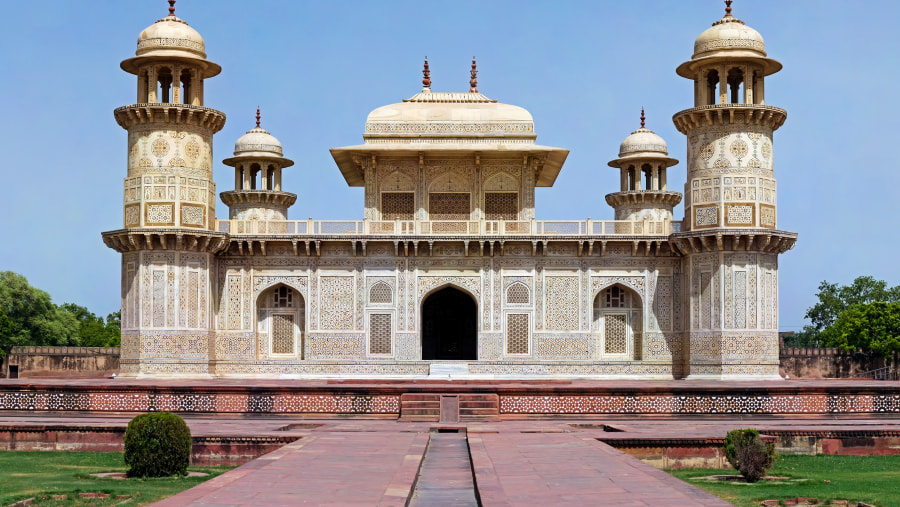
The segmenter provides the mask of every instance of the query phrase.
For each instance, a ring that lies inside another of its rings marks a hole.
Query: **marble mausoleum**
[[[778,379],[778,255],[792,248],[798,235],[778,229],[772,136],[786,119],[785,110],[765,104],[764,79],[783,67],[767,55],[762,36],[729,12],[696,38],[692,58],[677,67],[677,74],[694,82],[693,104],[672,118],[687,140],[687,177],[683,194],[669,189],[668,169],[679,162],[669,156],[665,141],[643,125],[625,138],[609,166],[620,174],[620,189],[605,196],[614,220],[543,221],[535,218],[535,187],[552,187],[568,155],[567,149],[538,145],[533,116],[525,109],[493,100],[478,91],[474,59],[468,92],[433,92],[426,60],[422,90],[401,102],[373,109],[365,121],[362,144],[330,149],[347,185],[365,187],[362,219],[341,221],[291,220],[288,211],[298,197],[282,186],[282,171],[293,165],[279,141],[259,123],[236,141],[233,156],[222,161],[234,171],[234,188],[217,195],[212,154],[213,135],[224,127],[225,114],[204,105],[204,82],[220,73],[220,66],[207,59],[203,37],[175,14],[173,1],[168,15],[139,33],[135,56],[120,63],[123,70],[136,76],[137,102],[114,110],[117,123],[128,132],[127,174],[124,180],[123,228],[103,233],[104,243],[122,254],[122,374],[131,376],[374,377],[410,378],[431,375],[485,378]],[[217,198],[228,207],[228,219],[216,219]],[[683,197],[685,214],[679,222],[672,213]]]

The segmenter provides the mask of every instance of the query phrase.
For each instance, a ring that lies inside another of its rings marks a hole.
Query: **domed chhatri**
[[[632,133],[620,144],[619,158],[609,161],[608,166],[620,169],[620,191],[606,195],[606,202],[615,209],[615,220],[641,221],[646,220],[664,222],[671,222],[673,218],[673,207],[679,203],[682,197],[680,193],[667,190],[666,172],[667,168],[676,165],[679,161],[668,156],[666,142],[654,132],[646,128],[646,118],[643,108],[641,114],[641,127]]]
[[[134,74],[138,74],[147,62],[161,59],[169,61],[180,61],[199,66],[203,71],[203,77],[212,77],[217,75],[222,71],[220,66],[206,59],[205,44],[201,35],[184,20],[175,16],[174,0],[169,0],[169,14],[148,27],[139,34],[135,56],[122,62],[120,67],[127,72]]]
[[[764,40],[760,33],[732,15],[731,10],[731,1],[727,0],[726,15],[700,34],[695,41],[693,54],[691,60],[682,64],[677,68],[676,72],[683,77],[692,78],[699,62],[706,64],[716,61],[724,61],[731,58],[740,57],[751,57],[761,64],[763,75],[768,75],[779,71],[782,67],[781,63],[767,57]]]
[[[282,221],[287,220],[287,209],[296,202],[296,194],[281,191],[282,177],[282,170],[293,165],[293,161],[282,156],[282,144],[267,131],[260,127],[261,115],[258,107],[256,113],[256,126],[238,139],[235,144],[234,156],[222,161],[227,165],[235,168],[235,190],[220,193],[220,197],[229,208],[229,219],[234,220],[251,220]],[[262,231],[255,230],[252,232],[278,232],[268,230]]]
[[[765,103],[764,88],[765,77],[781,70],[781,64],[767,57],[762,36],[731,15],[730,0],[726,0],[726,15],[697,39],[692,59],[677,67],[678,74],[694,81],[694,107],[675,114],[673,120],[677,129],[687,137],[687,180],[684,199],[685,216],[680,231],[669,236],[672,244],[684,256],[685,280],[690,280],[690,329],[699,331],[687,344],[690,360],[688,379],[755,378],[778,378],[778,351],[777,300],[778,254],[794,246],[797,234],[777,229],[777,184],[774,176],[773,149],[774,132],[786,121],[786,111]],[[757,313],[761,307],[766,315]]]

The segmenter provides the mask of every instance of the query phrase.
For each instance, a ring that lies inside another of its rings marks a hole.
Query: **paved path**
[[[156,504],[163,506],[265,506],[275,505],[374,506],[403,506],[407,504],[421,506],[475,505],[476,488],[483,506],[615,505],[634,506],[728,506],[725,502],[598,441],[590,433],[523,433],[516,423],[497,433],[477,433],[497,429],[472,427],[467,446],[465,434],[442,434],[408,430],[413,428],[400,422],[390,426],[362,421],[348,430],[316,431],[295,442],[198,486]],[[434,453],[423,463],[429,437]],[[473,468],[477,486],[473,487],[471,477]],[[421,469],[417,490],[416,476]]]
[[[549,506],[553,505],[584,506],[608,505],[623,506],[727,506],[731,504],[675,478],[588,436],[576,433],[500,433],[468,436],[479,493],[484,506]]]
[[[357,433],[342,432],[321,434],[302,439],[193,488],[155,504],[161,506],[195,505],[200,506],[274,506],[285,505],[370,506],[403,506],[407,500],[426,446],[428,434],[397,432],[386,438],[384,434],[375,432]]]

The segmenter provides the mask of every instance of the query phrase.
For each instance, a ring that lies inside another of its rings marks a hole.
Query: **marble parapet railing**
[[[360,220],[354,221],[298,220],[275,221],[257,220],[217,220],[217,231],[234,235],[339,235],[356,236],[469,234],[474,235],[526,235],[589,236],[624,235],[635,236],[664,236],[681,231],[681,221],[624,221],[620,220],[596,221],[588,219],[581,221],[534,221],[473,220],[461,221],[382,221]]]

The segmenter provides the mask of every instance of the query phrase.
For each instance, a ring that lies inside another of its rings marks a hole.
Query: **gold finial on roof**
[[[261,108],[257,107],[256,116],[256,127],[259,128],[261,119],[260,109]]]
[[[645,128],[645,114],[643,106],[641,112],[641,118],[640,116],[641,122],[641,128]]]
[[[732,17],[732,10],[731,5],[733,1],[734,0],[726,0],[723,2],[727,5],[726,6],[725,12],[726,11],[725,17]]]
[[[477,73],[478,73],[476,61],[475,56],[473,56],[470,74],[471,77],[470,82],[470,93],[478,93],[477,84]]]
[[[176,0],[168,0],[169,6],[168,11],[169,9],[169,17],[175,17],[175,8],[174,6],[176,2]]]

